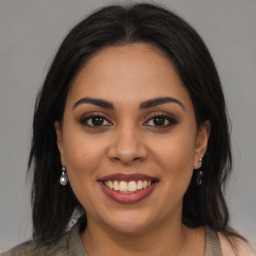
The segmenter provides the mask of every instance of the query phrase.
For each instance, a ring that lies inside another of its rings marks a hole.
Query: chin
[[[111,218],[106,218],[108,216],[105,216],[105,223],[109,228],[117,232],[118,232],[129,235],[142,233],[147,231],[151,229],[153,220],[152,219],[152,215],[151,217],[146,214],[139,213],[136,211],[132,211],[134,212],[126,212],[123,214],[111,214]]]

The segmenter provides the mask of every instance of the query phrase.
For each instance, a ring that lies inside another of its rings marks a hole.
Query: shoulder
[[[256,253],[248,243],[239,238],[230,237],[230,242],[222,233],[218,233],[222,249],[223,255],[224,256],[256,256]],[[234,248],[231,243],[233,243],[236,247],[236,251]]]
[[[63,235],[57,240],[48,244],[44,244],[37,242],[33,240],[29,241],[26,242],[16,246],[8,251],[4,253],[0,254],[2,256],[24,256],[22,255],[31,256],[52,255],[60,256],[62,255],[66,255],[67,253],[67,246],[69,234],[67,232]]]
[[[79,233],[80,231],[80,221],[76,221],[78,222],[68,231],[64,233],[61,237],[54,241],[50,243],[46,244],[41,242],[32,240],[19,245],[8,251],[4,253],[0,254],[0,256],[39,256],[52,255],[56,256],[75,255],[82,255],[87,256],[83,248]]]
[[[11,256],[26,255],[31,256],[36,255],[40,255],[39,252],[39,248],[37,246],[36,242],[31,240],[16,246],[8,251],[1,254],[1,256]]]

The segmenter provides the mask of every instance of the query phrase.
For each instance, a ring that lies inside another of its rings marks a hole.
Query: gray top
[[[67,255],[72,256],[88,256],[85,251],[80,238],[79,229],[79,222],[74,225],[70,231],[61,236],[61,238],[56,241],[51,243],[52,244],[42,246],[38,245],[33,241],[29,241],[15,247],[9,251],[0,255],[3,256],[43,256],[47,255],[52,256],[63,256]],[[206,245],[205,252],[205,256],[223,256],[220,243],[217,233],[210,228],[209,226],[205,226]]]
[[[57,240],[47,245],[42,245],[38,244],[34,241],[29,241],[17,246],[10,250],[0,255],[3,256],[44,256],[48,255],[51,256],[63,256],[67,255],[72,256],[87,256],[82,244],[80,237],[79,230],[79,222],[77,222],[70,231],[64,234]]]
[[[223,256],[220,241],[218,235],[215,231],[208,226],[205,226],[205,239],[206,243],[205,247],[205,255],[203,256]]]

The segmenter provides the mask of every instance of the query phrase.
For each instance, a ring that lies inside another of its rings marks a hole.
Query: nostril
[[[119,143],[114,143],[109,146],[107,153],[107,157],[111,160],[117,162],[121,162],[125,164],[129,164],[141,161],[147,158],[147,151],[144,147],[137,145],[133,145],[130,143],[128,141],[126,145],[123,141],[121,144],[119,140]]]

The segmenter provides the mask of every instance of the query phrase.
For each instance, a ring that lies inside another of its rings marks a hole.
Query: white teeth
[[[140,180],[136,182],[137,181],[129,181],[131,182],[121,181],[119,182],[115,180],[116,181],[114,181],[108,180],[110,181],[105,181],[104,183],[107,187],[116,191],[119,191],[123,193],[133,193],[146,188],[150,186],[152,183],[151,181],[143,180],[145,181]]]
[[[123,192],[127,191],[127,186],[128,188],[127,182],[123,181],[121,181],[119,185],[119,188],[121,192]]]
[[[113,189],[116,191],[120,190],[119,189],[119,185],[117,181],[114,181],[113,185]]]
[[[113,189],[113,185],[112,181],[108,181],[108,185],[107,186],[111,189]]]
[[[139,180],[137,184],[138,191],[139,189],[140,191],[143,187],[143,184],[141,180]]]
[[[137,185],[135,181],[130,181],[128,184],[128,191],[131,192],[135,192],[137,189]]]

